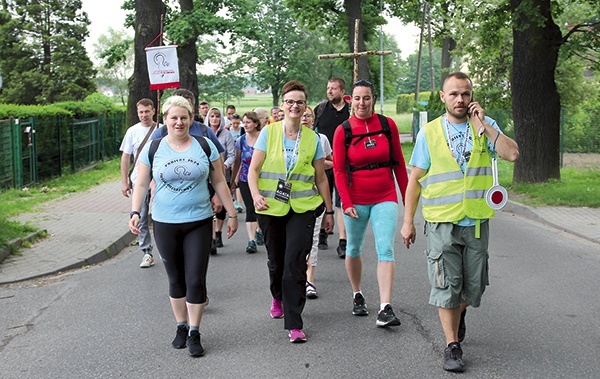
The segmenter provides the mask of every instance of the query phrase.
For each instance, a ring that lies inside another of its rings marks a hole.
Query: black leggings
[[[206,278],[212,235],[212,217],[200,221],[178,224],[164,223],[153,221],[154,236],[157,247],[164,264],[168,276],[169,286],[169,296],[174,299],[185,298],[188,303],[199,304],[206,302]]]
[[[248,183],[240,181],[238,184],[242,197],[244,203],[246,208],[246,217],[245,222],[257,222],[257,217],[255,211],[253,200],[251,194]]]

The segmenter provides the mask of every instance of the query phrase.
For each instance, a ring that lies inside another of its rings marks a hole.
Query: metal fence
[[[600,125],[597,121],[600,117],[600,108],[586,108],[568,109],[564,108],[561,110],[560,131],[560,149],[561,153],[600,153]],[[511,110],[486,110],[484,114],[496,120],[502,131],[507,135],[514,139],[514,126],[512,112]],[[419,130],[420,122],[420,116],[419,112],[413,112],[413,121],[412,126],[413,138]],[[432,120],[443,114],[443,111],[428,111],[426,120]]]
[[[46,118],[9,119],[0,121],[0,188],[20,188],[33,185],[46,180],[66,174],[79,171],[101,161],[108,160],[119,155],[119,148],[125,129],[125,113],[121,112],[84,119]]]

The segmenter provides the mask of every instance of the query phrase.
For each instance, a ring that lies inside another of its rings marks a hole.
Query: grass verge
[[[499,159],[498,163],[499,179],[499,184],[505,187],[509,193],[509,199],[535,207],[548,206],[583,207],[600,208],[600,167],[596,169],[585,169],[565,168],[561,169],[561,180],[551,180],[547,183],[529,184],[519,184],[513,183],[514,164]],[[403,143],[402,148],[408,166],[414,145],[410,143]]]
[[[29,234],[38,230],[35,226],[20,223],[9,219],[19,214],[34,211],[37,206],[48,201],[70,193],[82,192],[96,185],[109,181],[118,180],[120,176],[120,157],[109,161],[101,162],[87,171],[68,175],[45,182],[41,185],[29,188],[13,189],[0,192],[0,248],[5,247],[11,240],[24,237]]]

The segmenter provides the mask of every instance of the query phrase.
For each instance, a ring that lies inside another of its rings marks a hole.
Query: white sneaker
[[[154,261],[153,257],[149,254],[145,254],[141,263],[139,267],[142,268],[148,268],[154,265]]]

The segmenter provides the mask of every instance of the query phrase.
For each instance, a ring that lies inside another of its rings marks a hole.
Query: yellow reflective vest
[[[473,149],[464,174],[452,155],[445,136],[441,117],[440,117],[425,125],[424,130],[427,143],[431,158],[431,165],[427,173],[419,180],[421,187],[422,212],[425,220],[429,222],[458,222],[466,216],[476,220],[488,219],[494,217],[494,212],[487,204],[485,198],[486,192],[493,184],[493,180],[491,164],[491,154],[487,148],[488,139],[485,135],[478,137],[475,129],[470,122],[469,125],[473,139]]]
[[[258,180],[259,191],[269,205],[269,209],[262,211],[256,211],[256,213],[277,216],[285,216],[292,208],[295,213],[302,213],[315,210],[323,201],[316,186],[315,170],[312,163],[315,155],[317,139],[314,131],[302,125],[301,137],[298,148],[297,161],[288,178],[286,178],[286,160],[283,143],[283,130],[281,121],[265,126],[268,130],[267,149],[261,171]],[[280,179],[287,180],[291,185],[291,193],[289,202],[285,203],[275,199],[275,193]]]

